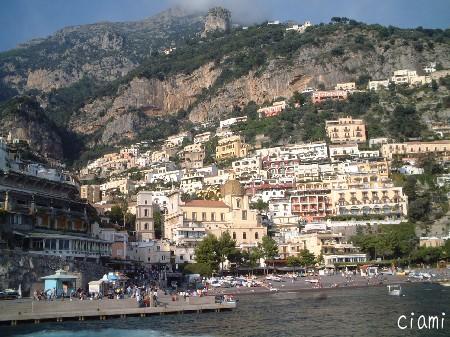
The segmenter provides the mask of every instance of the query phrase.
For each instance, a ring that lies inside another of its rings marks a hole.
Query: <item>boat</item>
[[[402,289],[400,285],[389,285],[387,286],[388,290],[388,294],[392,296],[400,296],[402,292]]]
[[[450,287],[450,280],[446,280],[448,281],[442,281],[438,282],[441,286],[448,287]]]

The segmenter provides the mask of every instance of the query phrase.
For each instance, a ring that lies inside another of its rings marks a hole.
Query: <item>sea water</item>
[[[404,296],[388,296],[386,287],[380,287],[326,290],[317,292],[296,292],[240,296],[237,309],[230,312],[158,316],[140,318],[114,319],[104,321],[64,322],[1,328],[0,336],[49,337],[140,337],[207,336],[268,336],[272,337],[285,336],[371,336],[375,337],[410,336],[450,336],[450,289],[434,284],[408,284],[403,286]],[[415,320],[412,328],[409,327],[411,312],[416,319],[421,315],[446,317],[442,329],[418,328]],[[407,329],[399,329],[399,318],[403,314],[408,320],[401,320],[401,326],[408,325]]]

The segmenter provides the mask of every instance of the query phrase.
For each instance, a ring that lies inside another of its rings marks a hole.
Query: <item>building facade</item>
[[[337,120],[326,121],[326,132],[332,144],[353,143],[363,143],[367,141],[366,134],[366,125],[362,119],[354,119],[351,117],[344,118],[340,118]]]

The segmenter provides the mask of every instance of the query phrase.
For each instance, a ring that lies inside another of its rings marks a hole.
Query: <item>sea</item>
[[[0,336],[47,337],[123,337],[228,336],[256,336],[260,337],[299,336],[371,336],[375,337],[412,336],[450,336],[450,288],[434,284],[404,284],[402,296],[389,296],[386,287],[344,288],[305,292],[285,292],[266,294],[240,295],[238,309],[228,312],[157,316],[138,318],[114,319],[103,321],[70,322],[20,325],[16,327],[0,327]],[[420,316],[439,316],[439,329],[418,328],[417,321]],[[398,320],[403,314],[405,318],[400,320],[400,324],[404,329],[398,328]]]

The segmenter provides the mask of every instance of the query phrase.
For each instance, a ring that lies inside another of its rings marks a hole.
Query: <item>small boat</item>
[[[387,286],[388,290],[388,294],[392,296],[401,296],[402,290],[401,286],[399,285],[389,285]]]
[[[441,286],[448,287],[450,287],[450,280],[446,280],[448,281],[442,281],[438,282]]]

